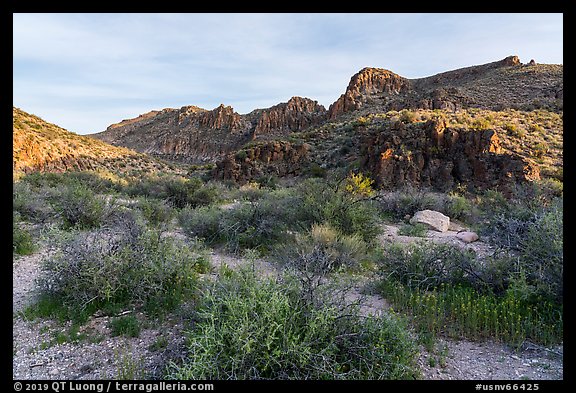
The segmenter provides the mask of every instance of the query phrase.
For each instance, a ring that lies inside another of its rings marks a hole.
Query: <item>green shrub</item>
[[[295,192],[301,197],[299,205],[292,207],[297,210],[295,220],[301,223],[302,227],[308,229],[314,224],[327,223],[344,235],[358,235],[367,243],[373,242],[380,232],[377,220],[376,210],[372,202],[348,192],[344,189],[332,186],[325,181],[317,179],[308,179],[296,187]]]
[[[33,241],[31,234],[27,231],[18,227],[17,223],[13,223],[13,252],[20,255],[30,255],[37,249]]]
[[[130,315],[128,316],[124,316],[111,319],[110,323],[111,335],[116,336],[139,337],[141,329],[140,324],[138,320],[135,316]]]
[[[377,262],[380,267],[379,273],[383,279],[396,281],[413,288],[425,290],[436,288],[443,284],[449,285],[466,284],[478,284],[478,274],[480,270],[474,252],[470,250],[464,250],[448,244],[438,244],[423,241],[413,244],[393,244],[385,249]]]
[[[534,286],[534,294],[558,302],[562,302],[563,294],[563,209],[562,202],[560,199],[554,206],[538,215],[528,228],[520,243],[521,254],[520,265],[520,272],[525,274],[527,284]]]
[[[412,111],[404,109],[405,110],[400,111],[400,121],[404,123],[414,123],[416,120],[416,113]]]
[[[164,312],[173,309],[187,296],[194,293],[198,268],[205,264],[206,255],[199,246],[190,246],[173,238],[161,237],[159,232],[146,229],[143,224],[136,222],[124,222],[124,226],[98,230],[88,233],[80,233],[69,240],[62,246],[62,251],[44,261],[42,268],[44,274],[40,284],[41,291],[44,295],[58,298],[69,311],[71,318],[87,309],[93,311],[115,304],[130,304],[142,306],[151,314]]]
[[[54,218],[57,214],[49,202],[49,197],[57,190],[43,186],[39,188],[35,187],[24,181],[20,181],[13,184],[13,210],[18,212],[22,218],[37,223],[42,223]]]
[[[171,364],[168,379],[344,379],[413,379],[418,376],[415,367],[415,346],[408,333],[398,320],[390,316],[374,317],[361,317],[357,308],[342,314],[334,307],[315,308],[304,305],[299,301],[298,288],[292,280],[286,279],[280,283],[271,279],[261,279],[247,269],[237,273],[230,271],[224,275],[205,293],[188,334],[188,355],[182,364]]]
[[[399,236],[400,235],[418,237],[426,237],[427,232],[429,228],[425,225],[421,223],[417,223],[415,224],[405,224],[400,227],[398,231]]]
[[[166,203],[161,200],[143,199],[138,202],[137,207],[142,213],[145,219],[153,226],[158,226],[162,224],[169,223],[174,215],[173,209]]]
[[[244,150],[239,150],[235,155],[235,157],[236,159],[241,161],[246,159],[247,157],[248,156],[246,151]]]
[[[390,192],[378,195],[378,208],[383,214],[390,215],[395,219],[402,219],[407,215],[413,216],[416,211],[428,209],[439,211],[445,213],[446,197],[414,189],[405,189],[407,190]]]
[[[383,295],[393,303],[396,308],[411,315],[418,331],[434,336],[441,335],[457,338],[482,339],[489,339],[520,345],[528,339],[546,345],[555,344],[563,340],[563,325],[561,309],[549,302],[540,303],[535,306],[522,300],[512,292],[508,292],[503,296],[496,296],[490,292],[482,293],[468,287],[441,284],[438,288],[426,291],[409,287],[392,281],[382,282]]]
[[[92,190],[80,184],[75,184],[64,188],[56,198],[52,201],[52,205],[56,211],[60,214],[64,221],[65,226],[69,228],[74,227],[81,229],[88,229],[100,226],[105,213],[105,202],[100,198],[96,196]]]
[[[475,211],[474,207],[471,201],[466,198],[466,197],[458,195],[450,195],[447,203],[446,208],[444,213],[453,219],[460,219],[466,221],[470,219],[474,215]]]

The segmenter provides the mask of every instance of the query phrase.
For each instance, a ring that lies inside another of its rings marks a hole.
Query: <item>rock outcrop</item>
[[[539,179],[539,171],[536,165],[520,157],[504,152],[500,145],[498,136],[494,130],[488,129],[477,130],[464,128],[448,128],[443,121],[431,120],[425,123],[406,124],[397,122],[388,127],[368,133],[364,138],[361,148],[362,166],[371,172],[378,185],[385,188],[392,188],[407,185],[430,187],[442,191],[450,190],[455,184],[471,185],[479,189],[498,188],[505,192],[511,189],[515,183],[531,180]]]
[[[92,136],[112,144],[127,147],[163,158],[192,163],[214,162],[223,158],[226,154],[235,151],[247,142],[262,137],[285,135],[319,124],[326,119],[326,109],[315,101],[306,98],[294,97],[287,102],[265,109],[258,109],[246,115],[241,115],[235,112],[232,107],[221,105],[211,111],[193,106],[186,106],[179,109],[165,109],[161,111],[154,111],[144,115],[109,126],[107,130]]]
[[[383,69],[366,67],[352,77],[344,94],[335,102],[330,106],[328,115],[330,119],[334,119],[344,113],[360,109],[365,104],[371,101],[373,96],[395,96],[406,93],[411,89],[410,81],[390,71]]]
[[[307,98],[297,97],[293,97],[286,103],[282,103],[267,109],[254,111],[253,114],[257,119],[253,134],[255,139],[259,135],[263,134],[278,133],[287,133],[295,131],[299,131],[321,123],[326,120],[327,112],[325,108],[317,102]]]
[[[221,180],[230,180],[242,184],[264,175],[284,176],[291,175],[297,175],[301,173],[308,161],[308,153],[311,147],[307,144],[301,144],[297,145],[286,142],[267,142],[235,153],[226,155],[222,160],[218,162],[212,173],[212,177]]]

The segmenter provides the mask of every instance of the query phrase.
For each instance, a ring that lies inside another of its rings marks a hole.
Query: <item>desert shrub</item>
[[[297,186],[295,190],[300,199],[297,209],[295,220],[301,223],[302,227],[306,229],[311,228],[313,224],[327,223],[344,235],[358,235],[367,243],[372,242],[380,232],[377,220],[376,210],[372,201],[347,191],[344,187],[337,187],[316,179],[308,179]]]
[[[459,219],[465,221],[470,220],[476,213],[475,208],[473,204],[470,200],[463,196],[459,195],[449,195],[447,202],[445,205],[445,209],[443,209],[443,213],[453,219]]]
[[[524,275],[526,284],[533,287],[534,295],[561,302],[563,295],[563,208],[562,203],[560,199],[555,205],[538,215],[528,228],[520,243],[520,273]]]
[[[190,208],[183,209],[178,215],[179,223],[187,234],[192,237],[197,237],[202,239],[208,244],[215,244],[219,242],[223,239],[223,235],[221,233],[221,222],[222,218],[226,213],[225,211],[216,206],[205,206],[194,209]]]
[[[133,180],[130,184],[125,187],[125,192],[132,196],[141,196],[158,199],[163,199],[172,206],[179,209],[189,206],[194,207],[208,205],[218,200],[218,194],[219,188],[213,184],[206,184],[198,177],[187,179],[181,177],[169,176],[146,176],[146,177]]]
[[[29,255],[33,253],[36,249],[36,245],[35,245],[31,235],[28,231],[19,227],[17,223],[13,223],[13,253],[21,255]]]
[[[404,110],[400,111],[400,121],[404,123],[413,123],[417,120],[416,119],[417,116],[415,112],[408,110]]]
[[[299,289],[293,280],[286,279],[280,282],[270,279],[262,279],[247,269],[222,275],[204,295],[188,334],[188,347],[187,356],[181,364],[170,364],[168,378],[179,379],[398,379],[414,379],[417,375],[415,368],[415,345],[402,324],[395,318],[387,315],[379,317],[361,317],[357,307],[342,314],[334,307],[316,308],[300,301]]]
[[[311,177],[318,178],[325,178],[327,174],[327,169],[316,163],[311,163],[308,168],[307,172]]]
[[[60,214],[64,221],[64,225],[69,228],[74,227],[81,229],[86,229],[98,227],[100,225],[105,214],[105,203],[103,199],[96,196],[92,190],[78,183],[64,188],[57,196],[53,198],[52,203],[54,210]]]
[[[299,233],[290,241],[282,243],[276,247],[273,254],[275,259],[283,268],[294,272],[296,277],[301,281],[302,291],[309,303],[318,300],[317,293],[318,288],[329,274],[344,269],[357,269],[367,254],[366,243],[357,235],[347,236],[342,234],[327,224],[314,225],[309,232],[305,234]]]
[[[135,316],[130,315],[128,316],[124,316],[111,319],[110,324],[111,336],[118,336],[139,337],[141,329],[140,324],[138,320]]]
[[[378,205],[378,209],[383,213],[391,216],[396,219],[402,219],[407,215],[412,216],[416,211],[428,209],[444,212],[445,198],[421,190],[411,189],[405,189],[407,190],[382,193],[377,197]]]
[[[547,153],[549,149],[549,147],[547,143],[543,141],[539,142],[532,147],[533,154],[537,157],[541,157]]]
[[[34,187],[28,182],[20,181],[13,184],[13,210],[18,212],[22,218],[37,223],[42,223],[50,220],[56,217],[57,213],[49,202],[49,197],[56,190],[51,188],[42,186],[41,188]]]
[[[258,249],[265,252],[275,243],[287,237],[286,231],[290,229],[298,229],[298,223],[294,217],[298,207],[298,199],[291,193],[285,190],[278,190],[265,193],[258,201],[243,203],[234,208],[225,210],[214,206],[192,209],[184,209],[179,216],[180,223],[188,235],[202,238],[210,244],[225,244],[228,249],[233,252],[238,252],[242,249]]]
[[[169,223],[172,218],[174,214],[172,207],[162,200],[142,199],[138,202],[137,207],[142,213],[145,219],[153,226],[160,226],[158,225]]]
[[[278,183],[278,179],[276,176],[272,175],[262,175],[256,179],[256,182],[262,187],[268,188],[273,190],[277,188]]]
[[[405,224],[400,227],[398,231],[399,236],[400,235],[418,237],[425,237],[427,232],[428,228],[427,226],[421,223],[417,223],[415,224]]]
[[[246,159],[248,155],[246,151],[244,150],[239,150],[235,155],[236,160],[240,160],[241,161]]]
[[[393,244],[383,250],[382,254],[377,262],[380,267],[379,273],[383,280],[399,282],[409,287],[426,290],[438,287],[442,284],[451,285],[463,284],[470,285],[476,285],[480,283],[479,268],[474,252],[470,250],[464,250],[448,244],[438,244],[426,242],[420,242],[413,244]]]
[[[39,286],[44,295],[58,299],[70,312],[71,318],[87,310],[95,311],[111,304],[130,304],[144,307],[149,313],[160,313],[174,308],[187,296],[194,292],[198,267],[204,265],[206,257],[200,246],[190,245],[169,237],[161,237],[159,232],[147,229],[142,222],[126,220],[123,226],[101,229],[91,232],[82,232],[73,237],[62,245],[62,251],[44,261],[42,268],[44,274]]]
[[[80,183],[86,187],[97,193],[107,193],[119,191],[122,187],[117,183],[112,180],[113,175],[109,174],[108,173],[108,177],[104,174],[94,172],[84,171],[78,172],[70,172],[65,175],[70,179],[70,182]]]

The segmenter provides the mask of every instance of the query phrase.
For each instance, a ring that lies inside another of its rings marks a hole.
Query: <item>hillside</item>
[[[128,147],[139,151],[169,159],[192,163],[212,162],[229,152],[236,150],[246,143],[255,139],[269,138],[275,135],[301,130],[320,123],[325,119],[326,108],[307,98],[293,97],[286,103],[282,103],[266,109],[257,109],[246,115],[237,114],[232,107],[222,105],[212,110],[207,110],[193,106],[186,106],[179,109],[166,108],[160,111],[153,111],[133,119],[129,119],[112,125],[105,131],[91,135],[96,138],[115,145]]]
[[[124,147],[117,147],[87,136],[77,135],[58,126],[47,122],[40,118],[17,108],[13,108],[13,173],[15,178],[22,174],[37,171],[60,172],[71,170],[88,170],[107,169],[121,172],[136,169],[150,171],[167,169],[168,165],[145,155]]]
[[[450,71],[424,78],[408,79],[384,69],[367,67],[353,75],[344,94],[327,109],[308,98],[294,97],[288,102],[242,115],[223,105],[211,111],[192,106],[156,111],[112,125],[106,131],[92,135],[109,143],[166,158],[191,163],[216,163],[212,177],[243,183],[266,175],[281,176],[320,173],[327,168],[360,169],[369,172],[381,186],[394,187],[407,184],[430,187],[445,191],[458,184],[470,184],[477,188],[500,187],[510,188],[514,183],[546,177],[562,178],[563,106],[563,65],[522,63],[515,55],[499,61]]]

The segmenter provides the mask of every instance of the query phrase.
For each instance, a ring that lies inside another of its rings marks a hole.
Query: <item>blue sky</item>
[[[241,114],[287,101],[292,96],[310,97],[328,108],[345,90],[351,76],[366,66],[385,68],[408,78],[419,78],[450,70],[499,60],[510,55],[518,55],[524,64],[533,59],[540,63],[563,64],[563,14],[532,14],[415,14],[272,13],[188,14],[13,14],[13,105],[78,134],[85,134],[103,131],[108,125],[153,110],[191,105],[212,109],[221,104],[230,105]]]

